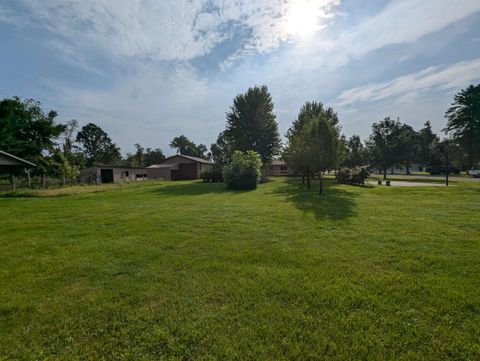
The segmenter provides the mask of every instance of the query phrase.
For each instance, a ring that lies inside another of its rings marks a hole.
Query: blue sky
[[[133,150],[134,143],[161,148],[169,154],[168,142],[181,133],[195,141],[210,145],[225,126],[225,113],[236,95],[245,91],[249,86],[267,84],[272,94],[281,133],[285,133],[303,103],[308,100],[318,100],[338,111],[345,135],[359,134],[363,138],[368,136],[372,123],[387,116],[398,117],[418,129],[429,119],[438,133],[445,126],[444,113],[456,92],[470,84],[480,82],[480,0],[392,0],[388,1],[326,0],[265,0],[261,1],[231,0],[0,0],[0,97],[20,96],[40,100],[46,108],[58,110],[60,120],[78,119],[81,125],[91,121],[104,128],[125,153]]]

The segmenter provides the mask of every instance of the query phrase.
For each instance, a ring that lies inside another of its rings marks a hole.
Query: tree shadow
[[[202,195],[214,193],[219,194],[223,193],[238,194],[243,193],[249,191],[241,191],[231,190],[227,188],[225,183],[221,182],[183,181],[173,181],[163,184],[162,186],[151,189],[151,192],[168,195],[173,195],[177,196],[182,195],[190,195],[188,196]]]
[[[308,190],[306,184],[302,184],[301,179],[295,178],[290,178],[273,192],[283,196],[298,209],[306,213],[313,213],[316,219],[323,219],[327,218],[335,220],[347,219],[355,214],[355,199],[358,195],[355,190],[349,191],[341,189],[335,180],[324,180],[324,185],[323,194],[318,194],[318,180],[312,182],[312,188]]]

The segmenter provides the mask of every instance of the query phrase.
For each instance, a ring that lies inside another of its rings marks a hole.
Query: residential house
[[[290,167],[281,159],[274,159],[269,166],[267,165],[265,170],[266,176],[286,176],[293,175],[295,174],[294,170]]]

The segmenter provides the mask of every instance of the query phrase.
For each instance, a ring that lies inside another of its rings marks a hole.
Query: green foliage
[[[396,164],[400,163],[400,156],[402,149],[401,139],[402,125],[398,120],[392,120],[389,116],[379,123],[374,123],[372,126],[372,133],[367,142],[367,146],[371,165],[375,165],[381,167],[384,172],[384,176],[386,179],[386,174],[387,168],[394,166]]]
[[[55,121],[57,114],[54,110],[47,113],[42,109],[41,103],[32,99],[22,99],[18,97],[10,99],[4,99],[0,101],[0,149],[35,163],[41,162],[45,155],[53,152],[58,138],[65,128],[64,124],[57,124]]]
[[[301,173],[307,180],[307,187],[310,187],[310,178],[315,174],[319,174],[321,180],[321,173],[327,170],[336,168],[343,158],[345,153],[344,140],[340,136],[340,128],[338,125],[338,117],[332,108],[324,108],[323,104],[314,102],[307,102],[300,110],[297,120],[294,121],[287,133],[287,137],[288,143],[284,150],[283,157],[287,164]],[[320,194],[323,189],[323,184],[320,180]]]
[[[95,164],[105,164],[112,165],[119,164],[121,161],[120,149],[112,141],[106,132],[98,126],[92,123],[87,123],[77,134],[76,139],[81,145],[81,149],[85,156],[87,166],[91,166]]]
[[[445,115],[447,119],[447,124],[445,131],[452,137],[453,141],[459,144],[466,156],[468,167],[470,167],[477,162],[480,162],[480,83],[476,86],[472,85],[456,94],[451,108],[448,109]]]
[[[228,188],[240,190],[246,190],[255,189],[259,180],[262,162],[258,153],[254,151],[248,151],[244,153],[240,151],[234,151],[232,158],[232,162],[228,165],[224,167],[223,174],[223,178]]]
[[[356,167],[354,168],[343,168],[336,172],[336,177],[337,181],[341,184],[358,184],[365,185],[365,180],[369,177],[369,173],[367,167]]]
[[[149,166],[154,164],[158,164],[164,161],[166,158],[161,149],[159,148],[152,149],[152,148],[147,147],[143,156],[144,156],[144,166]]]
[[[223,180],[223,169],[219,167],[215,167],[211,169],[203,172],[202,171],[200,178],[205,182],[222,182]]]
[[[440,140],[438,136],[432,130],[431,124],[428,120],[424,125],[424,127],[418,131],[418,145],[416,159],[420,164],[428,166],[433,165],[437,165],[441,163],[441,160],[436,148]]]
[[[232,150],[246,151],[253,150],[259,154],[263,163],[267,163],[280,151],[280,139],[276,117],[273,111],[274,105],[270,94],[266,86],[257,86],[248,89],[246,93],[238,95],[234,100],[229,112],[227,114],[227,126],[224,132],[225,140],[229,143],[228,147]]]
[[[222,132],[218,135],[216,143],[211,144],[210,150],[212,157],[213,162],[218,165],[221,166],[227,165],[231,160],[231,156],[233,152],[232,147],[225,134],[225,132]]]
[[[203,144],[198,144],[198,145],[191,141],[186,137],[186,136],[182,135],[174,138],[170,143],[170,148],[176,149],[177,153],[179,154],[207,159],[206,153],[208,148]]]
[[[166,159],[161,149],[158,148],[154,149],[146,147],[146,149],[138,143],[134,145],[136,151],[134,154],[128,153],[126,158],[124,161],[125,165],[133,167],[147,167],[154,164],[158,164],[162,162]]]
[[[357,135],[352,135],[346,142],[346,153],[344,158],[343,163],[347,168],[353,168],[365,165],[367,164],[367,157],[366,150],[359,136]]]
[[[293,121],[292,125],[287,132],[287,138],[293,136],[297,133],[300,132],[303,127],[311,118],[320,117],[325,117],[337,131],[340,135],[341,130],[337,113],[330,107],[326,107],[320,102],[313,101],[307,102],[300,108],[297,118]]]

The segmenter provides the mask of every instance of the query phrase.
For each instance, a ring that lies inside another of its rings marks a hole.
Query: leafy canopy
[[[224,167],[223,174],[223,178],[228,188],[240,190],[248,190],[256,188],[257,184],[259,180],[262,162],[258,153],[254,151],[240,152],[242,151],[235,151],[232,156],[232,160],[230,164]]]
[[[41,103],[32,99],[22,99],[18,97],[10,99],[3,99],[0,103],[0,149],[33,162],[38,162],[43,158],[45,153],[53,152],[56,145],[56,141],[65,128],[64,124],[59,124],[54,121],[58,112],[52,111],[45,113],[42,108]]]
[[[204,154],[207,152],[207,147],[203,144],[196,144],[185,136],[181,135],[174,138],[170,143],[170,148],[176,149],[178,155],[179,154],[203,158],[205,159],[208,157]]]
[[[105,131],[98,126],[92,123],[87,123],[77,134],[76,140],[80,145],[86,159],[86,165],[91,166],[95,164],[119,164],[121,161],[120,149],[113,142]]]
[[[274,155],[278,154],[280,147],[280,139],[276,117],[273,111],[274,105],[267,86],[256,86],[248,89],[246,93],[236,96],[231,107],[227,115],[227,126],[224,135],[232,150],[238,150],[243,152],[253,150],[259,154],[263,163],[267,163],[271,161]]]

